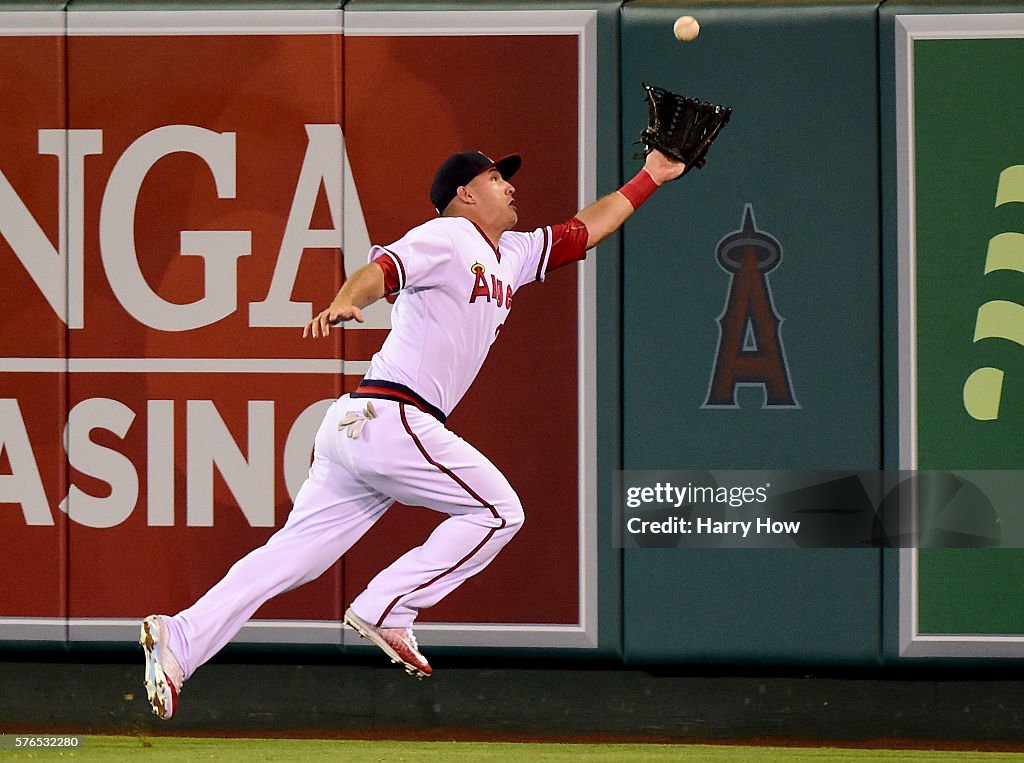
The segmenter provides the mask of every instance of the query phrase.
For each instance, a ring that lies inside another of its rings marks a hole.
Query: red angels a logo
[[[704,408],[738,408],[736,389],[741,386],[762,386],[765,395],[764,408],[800,408],[794,394],[780,331],[782,320],[775,307],[768,277],[769,272],[776,268],[782,259],[782,248],[778,240],[756,227],[752,205],[745,206],[742,228],[722,239],[718,244],[717,258],[721,267],[732,276],[724,311],[718,320],[720,328],[719,346]]]
[[[511,308],[512,298],[512,290],[511,283],[507,286],[492,274],[489,285],[485,276],[486,268],[476,261],[470,268],[475,278],[469,301],[472,305],[480,296],[489,302],[493,299],[498,307]]]
[[[481,263],[477,262],[470,267],[471,272],[475,275],[475,279],[469,302],[474,303],[477,298],[480,297],[490,300],[490,292],[485,277],[485,268]]]

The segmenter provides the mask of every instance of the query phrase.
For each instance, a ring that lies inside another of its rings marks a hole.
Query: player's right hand
[[[306,324],[303,331],[303,337],[325,337],[329,335],[331,325],[336,325],[347,320],[354,320],[361,323],[365,321],[361,309],[352,304],[339,307],[333,305],[317,315]]]

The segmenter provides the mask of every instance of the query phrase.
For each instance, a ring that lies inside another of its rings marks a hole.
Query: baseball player
[[[192,606],[173,616],[152,615],[143,620],[140,639],[146,658],[145,686],[155,715],[167,719],[174,715],[183,683],[229,641],[267,599],[317,578],[348,550],[396,501],[430,508],[447,515],[423,543],[380,572],[350,604],[343,621],[418,678],[429,676],[432,668],[418,648],[412,627],[419,611],[440,601],[467,579],[484,569],[524,523],[523,509],[511,484],[483,454],[444,426],[446,419],[474,380],[509,313],[517,290],[578,259],[614,231],[662,184],[681,175],[686,166],[653,149],[640,172],[620,189],[585,207],[567,222],[526,232],[512,232],[518,220],[515,191],[509,181],[522,164],[517,154],[494,161],[476,150],[455,154],[440,164],[429,192],[439,216],[417,227],[389,246],[373,246],[366,264],[348,278],[330,305],[306,324],[303,336],[325,337],[339,321],[362,321],[361,309],[388,295],[395,295],[391,330],[357,389],[334,402],[316,433],[312,466],[284,526],[262,545],[233,565],[224,578]]]

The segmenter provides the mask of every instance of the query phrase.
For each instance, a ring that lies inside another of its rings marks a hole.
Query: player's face
[[[477,203],[476,212],[486,224],[502,230],[511,230],[519,220],[514,198],[515,188],[503,178],[498,170],[491,169],[474,178],[466,187],[472,192]]]

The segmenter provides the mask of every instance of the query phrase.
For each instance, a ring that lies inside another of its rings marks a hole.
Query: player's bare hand
[[[653,149],[647,156],[643,168],[648,172],[658,185],[674,180],[683,174],[686,168],[685,164],[669,157],[657,149]]]
[[[303,329],[303,338],[311,336],[315,338],[329,336],[331,325],[337,325],[346,320],[354,320],[360,323],[365,322],[361,309],[353,305],[336,306],[332,305],[309,321]]]

